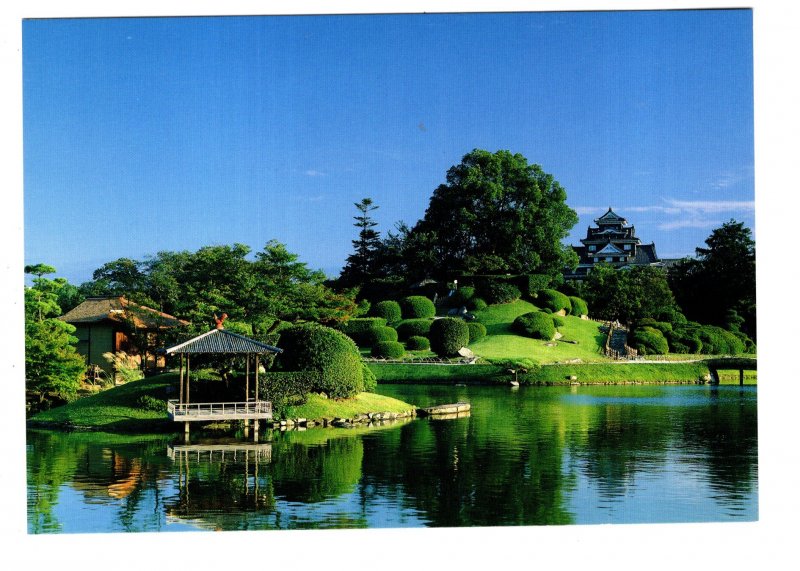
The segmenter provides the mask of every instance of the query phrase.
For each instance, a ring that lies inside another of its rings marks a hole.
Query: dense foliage
[[[284,349],[277,361],[280,368],[287,371],[309,371],[318,374],[310,390],[323,391],[333,398],[343,398],[350,397],[364,390],[363,369],[358,349],[353,340],[341,332],[318,324],[308,323],[292,326],[281,332],[278,348]]]
[[[275,371],[271,370],[259,376],[259,390],[264,399],[272,402],[273,410],[276,417],[281,418],[287,406],[305,403],[309,392],[319,385],[319,373],[313,370],[295,371]]]
[[[552,316],[546,313],[537,311],[524,314],[517,317],[512,324],[512,329],[519,334],[536,339],[551,340],[555,334],[555,327]]]
[[[378,317],[370,317],[366,318],[354,318],[340,325],[339,329],[359,345],[362,346],[370,346],[373,338],[372,331],[386,326],[386,319]]]
[[[368,346],[373,346],[378,343],[387,341],[396,342],[398,339],[398,333],[396,329],[387,326],[375,328],[369,331]]]
[[[667,340],[661,331],[649,326],[642,326],[636,328],[628,342],[630,346],[636,349],[641,355],[658,354],[666,354],[669,349]]]
[[[400,303],[403,319],[433,318],[436,314],[436,309],[431,299],[424,296],[406,296],[400,300]]]
[[[661,268],[650,266],[636,266],[628,270],[618,270],[607,264],[595,264],[584,282],[581,290],[584,298],[592,309],[593,317],[609,320],[618,320],[624,323],[630,323],[646,317],[657,319],[665,315],[674,315],[679,311],[673,295],[668,283],[666,274]]]
[[[429,335],[431,350],[441,357],[448,357],[457,355],[459,350],[469,344],[469,329],[467,323],[461,319],[451,318],[443,318],[434,320],[431,325]]]
[[[486,300],[490,304],[501,304],[514,302],[521,297],[521,293],[518,287],[513,284],[501,281],[488,281],[481,289],[482,298]]]

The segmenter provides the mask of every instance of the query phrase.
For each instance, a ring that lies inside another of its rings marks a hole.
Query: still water
[[[473,404],[470,417],[447,420],[419,419],[373,428],[267,432],[259,446],[240,440],[206,442],[196,437],[188,449],[174,437],[32,431],[27,434],[28,532],[47,533],[335,528],[754,521],[758,516],[756,387],[727,386],[524,387],[520,388],[381,385],[378,391],[420,406],[462,401]]]

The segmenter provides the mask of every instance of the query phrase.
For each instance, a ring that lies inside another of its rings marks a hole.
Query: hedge
[[[485,326],[481,323],[473,321],[467,323],[469,336],[469,343],[472,343],[486,336],[487,330]]]
[[[475,296],[476,291],[474,287],[470,286],[464,286],[457,289],[454,293],[448,300],[448,305],[455,307],[467,306],[469,303]]]
[[[386,319],[378,317],[369,317],[365,318],[353,318],[339,326],[342,332],[344,333],[359,345],[365,346],[369,346],[371,337],[371,331],[377,328],[386,326]]]
[[[493,281],[486,284],[482,290],[482,297],[490,304],[500,304],[509,303],[517,300],[522,296],[519,288],[512,284],[497,281]]]
[[[432,300],[424,296],[409,296],[401,299],[400,304],[402,312],[402,316],[404,319],[427,318],[433,318],[436,314],[436,310]]]
[[[474,297],[470,302],[468,308],[476,311],[480,311],[487,308],[489,306],[484,299],[478,297]]]
[[[312,391],[314,386],[318,384],[318,374],[312,371],[271,371],[259,375],[259,391],[262,398],[272,402],[273,410],[276,417],[281,417],[284,410],[288,405],[305,404],[308,393]]]
[[[372,347],[379,342],[390,341],[396,342],[398,339],[398,334],[397,330],[391,327],[386,326],[382,327],[378,327],[369,331],[367,336],[369,341],[367,345]]]
[[[429,335],[431,350],[441,357],[457,356],[459,350],[469,344],[469,329],[467,323],[461,319],[453,318],[443,318],[432,321]]]
[[[325,391],[331,398],[344,398],[352,396],[364,390],[363,374],[359,351],[353,340],[341,332],[318,324],[308,323],[292,326],[281,333],[278,345],[284,351],[279,355],[278,362],[281,369],[288,371],[310,371],[317,374],[317,378],[311,390]]]
[[[564,309],[567,313],[571,313],[571,303],[569,297],[562,293],[552,289],[545,289],[540,292],[536,303],[541,307],[549,309],[554,313]]]
[[[553,322],[553,323],[556,328],[560,327],[564,327],[566,325],[566,321],[564,317],[563,317],[559,315],[552,314],[554,315],[551,315]]]
[[[651,327],[660,331],[666,336],[668,333],[673,331],[673,327],[671,323],[666,322],[662,321],[658,321],[652,318],[641,318],[637,323],[637,327],[641,327],[646,326]]]
[[[551,282],[551,276],[544,274],[529,274],[522,277],[526,287],[522,288],[528,296],[532,298],[537,297],[538,293],[547,288]]]
[[[394,341],[383,341],[375,344],[372,349],[371,356],[379,358],[384,358],[397,359],[401,357],[405,354],[405,349],[401,343]]]
[[[386,300],[378,303],[372,307],[371,314],[372,316],[385,319],[387,323],[394,323],[400,321],[402,318],[402,314],[400,305],[398,302],[391,300]]]
[[[588,315],[589,311],[587,302],[581,298],[576,296],[568,296],[571,305],[571,309],[570,314],[579,317],[583,315]]]
[[[553,339],[555,332],[555,327],[553,319],[551,315],[544,312],[530,312],[517,317],[512,324],[512,330],[524,336],[538,339],[549,340]]]
[[[433,321],[430,319],[408,319],[400,322],[396,327],[398,334],[400,340],[405,340],[412,336],[427,336],[431,327]]]
[[[406,347],[408,350],[417,351],[430,350],[430,342],[428,338],[423,336],[416,336],[416,335],[408,338],[406,342]]]

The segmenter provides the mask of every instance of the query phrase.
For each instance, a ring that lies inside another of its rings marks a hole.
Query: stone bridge
[[[713,384],[720,384],[718,370],[739,370],[739,384],[744,385],[744,370],[757,370],[757,359],[745,357],[719,357],[705,360],[705,364],[708,366],[712,379]]]

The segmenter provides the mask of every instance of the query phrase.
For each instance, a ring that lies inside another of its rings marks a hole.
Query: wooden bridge
[[[757,370],[757,359],[744,357],[720,357],[703,360],[708,367],[712,378],[712,384],[719,384],[720,382],[718,370],[739,370],[739,384],[744,385],[744,370]]]

